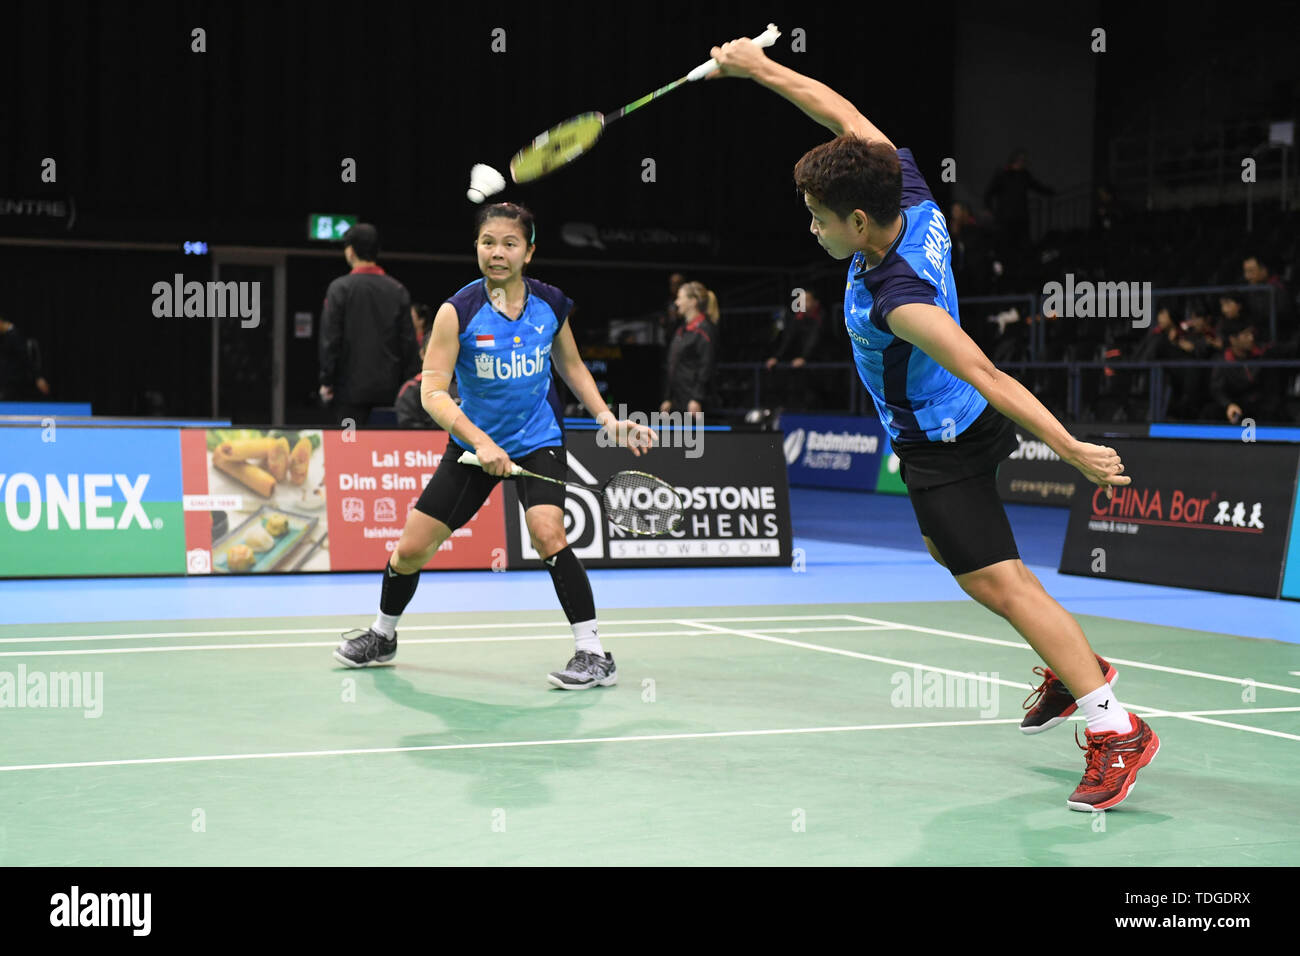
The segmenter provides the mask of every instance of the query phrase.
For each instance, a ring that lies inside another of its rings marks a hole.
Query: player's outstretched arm
[[[628,447],[637,457],[657,441],[657,434],[646,426],[618,420],[608,407],[588,369],[583,362],[569,323],[565,320],[553,339],[552,354],[553,367],[583,405],[619,446]]]
[[[720,70],[713,76],[733,76],[748,77],[774,91],[798,107],[811,118],[838,135],[852,134],[871,141],[882,141],[894,146],[888,137],[858,111],[854,104],[826,85],[769,59],[761,49],[744,37],[713,48],[709,54],[718,62]]]
[[[513,465],[508,456],[490,437],[465,416],[448,391],[459,353],[459,320],[454,307],[449,303],[443,303],[436,314],[426,351],[421,380],[421,397],[423,406],[430,416],[452,436],[471,446],[479,459],[484,471],[499,478],[509,473]]]
[[[973,385],[995,408],[1042,440],[1064,460],[1076,468],[1093,483],[1106,488],[1108,497],[1114,496],[1112,486],[1131,484],[1131,477],[1123,474],[1124,467],[1115,449],[1081,441],[1075,437],[1017,380],[997,369],[977,345],[945,311],[933,305],[914,303],[896,307],[885,317],[893,334],[918,347],[955,376]]]

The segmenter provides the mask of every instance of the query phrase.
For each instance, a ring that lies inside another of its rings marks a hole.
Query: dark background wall
[[[470,165],[483,161],[504,170],[511,154],[543,129],[577,112],[615,109],[705,60],[711,44],[777,21],[786,34],[769,55],[840,90],[899,144],[911,146],[943,207],[956,194],[975,199],[1012,146],[1028,146],[1037,175],[1062,188],[1103,179],[1111,140],[1208,115],[1295,115],[1293,5],[1147,3],[866,5],[775,2],[763,9],[735,0],[701,4],[500,3],[492,6],[419,2],[28,2],[0,7],[0,236],[161,243],[176,253],[0,247],[0,312],[40,342],[57,398],[93,400],[104,413],[140,414],[159,392],[170,415],[210,412],[210,331],[204,323],[151,316],[152,285],[177,273],[207,279],[208,263],[179,254],[180,242],[303,247],[309,212],[349,212],[379,224],[387,251],[468,254],[474,207],[463,198]],[[579,328],[660,308],[669,264],[682,264],[725,294],[722,306],[781,300],[780,281],[817,267],[833,305],[837,275],[808,234],[806,216],[789,180],[793,162],[829,134],[755,83],[728,80],[691,85],[612,127],[596,151],[548,179],[503,193],[534,208],[540,227],[533,275],[559,283],[580,304]],[[388,262],[417,300],[437,302],[477,275],[471,263]],[[341,259],[290,258],[287,312],[319,310],[327,281],[344,270]],[[288,341],[290,400],[315,382],[315,341]],[[565,226],[576,222],[622,232],[603,249],[564,242]],[[5,200],[65,201],[73,216],[14,214]],[[659,262],[663,269],[594,269],[564,262],[577,260]],[[1107,54],[1087,53],[1092,26],[1107,28]],[[58,182],[40,182],[41,159],[57,159]],[[340,182],[342,158],[357,160],[358,183]],[[206,28],[207,53],[192,53],[190,30]],[[941,162],[957,159],[958,183],[940,181]],[[492,30],[505,29],[506,53],[491,52]],[[794,28],[804,30],[806,53],[790,50]],[[641,181],[645,158],[656,162],[656,182]],[[721,269],[754,266],[748,277]]]

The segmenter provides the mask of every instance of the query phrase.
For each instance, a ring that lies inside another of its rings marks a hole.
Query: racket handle
[[[751,39],[751,42],[760,47],[771,47],[781,34],[778,28],[773,24],[769,23],[767,29],[757,37]],[[719,67],[715,60],[711,59],[692,70],[687,76],[688,81],[694,81],[702,79],[717,71]]]
[[[483,468],[482,464],[478,458],[473,452],[465,451],[458,458],[458,463]],[[523,472],[522,467],[517,464],[513,464],[510,475],[514,476]]]

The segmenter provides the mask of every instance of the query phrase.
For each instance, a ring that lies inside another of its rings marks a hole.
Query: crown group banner
[[[446,432],[267,428],[199,428],[0,425],[0,577],[43,577],[242,574],[379,570],[396,547],[407,517],[448,447]],[[618,468],[647,467],[676,486],[687,506],[683,529],[670,538],[628,538],[604,522],[596,493],[570,488],[565,509],[567,533],[584,560],[592,566],[787,564],[793,559],[788,494],[780,438],[773,435],[710,434],[708,453],[692,458],[680,448],[656,448],[650,458],[636,459],[623,449],[601,448],[593,431],[570,431],[566,440],[571,479],[596,485]],[[499,484],[473,519],[446,541],[426,568],[502,570],[536,566],[512,481]]]

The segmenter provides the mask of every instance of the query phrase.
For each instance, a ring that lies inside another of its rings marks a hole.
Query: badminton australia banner
[[[122,430],[55,425],[52,419],[46,426],[7,426],[0,429],[0,576],[44,577],[94,575],[184,574],[184,531],[177,431],[163,428]]]
[[[1277,598],[1292,512],[1300,450],[1293,445],[1252,442],[1181,441],[1170,439],[1111,439],[1107,442],[1120,453],[1133,484],[1116,488],[1111,499],[1096,485],[1075,496],[1060,566],[1061,572]]]
[[[846,416],[819,416],[784,414],[780,420],[784,434],[783,449],[788,468],[789,481],[792,486],[804,486],[874,491],[879,477],[881,454],[888,451],[888,443],[879,420],[874,418]]]
[[[688,447],[681,447],[671,429],[661,432],[662,444],[638,459],[625,449],[599,446],[595,431],[570,429],[566,436],[570,480],[598,487],[619,470],[646,470],[673,485],[685,506],[680,530],[660,536],[638,536],[616,529],[603,519],[598,490],[568,487],[565,505],[566,534],[575,553],[588,567],[772,565],[791,563],[792,551],[788,488],[780,436],[773,433],[706,432]],[[537,568],[539,557],[531,546],[514,482],[505,482],[509,568]]]

